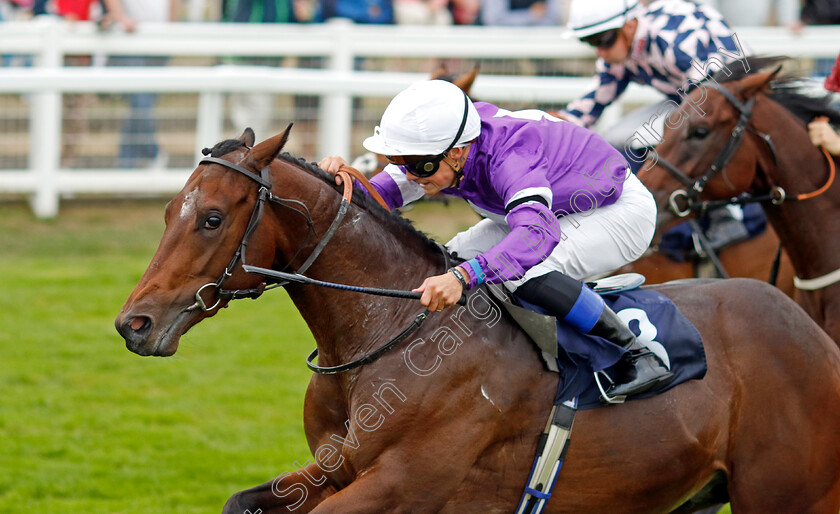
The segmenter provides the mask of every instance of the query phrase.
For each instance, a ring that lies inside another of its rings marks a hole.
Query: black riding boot
[[[627,325],[605,304],[604,309],[595,325],[589,333],[606,339],[625,348],[628,352],[623,359],[612,368],[615,372],[612,378],[615,383],[606,390],[607,396],[612,398],[640,394],[660,385],[667,383],[673,378],[673,374],[651,350],[640,343],[637,338]]]
[[[530,303],[540,305],[553,315],[583,333],[599,336],[629,351],[612,367],[610,375],[613,383],[605,392],[611,398],[642,393],[658,385],[666,383],[672,379],[673,375],[656,355],[639,342],[628,326],[604,303],[602,298],[581,282],[559,272],[552,272],[545,275],[529,280],[516,290],[516,295]]]

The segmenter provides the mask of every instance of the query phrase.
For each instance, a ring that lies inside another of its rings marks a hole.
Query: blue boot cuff
[[[582,288],[578,297],[568,314],[562,319],[567,323],[582,333],[588,333],[595,325],[600,317],[605,305],[603,299],[596,293],[584,284],[582,284]]]

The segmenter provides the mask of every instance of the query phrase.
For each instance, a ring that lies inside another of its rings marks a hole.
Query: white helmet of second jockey
[[[386,109],[373,135],[363,142],[363,146],[369,151],[387,156],[392,163],[409,166],[411,173],[417,176],[429,176],[436,171],[439,163],[452,148],[464,146],[476,138],[480,134],[481,121],[475,106],[458,86],[444,80],[428,80],[415,83],[395,96]],[[398,158],[407,156],[415,158]]]
[[[614,29],[621,28],[628,21],[636,17],[641,10],[641,6],[638,0],[572,0],[569,12],[569,20],[567,24],[567,30],[563,35],[580,39]]]

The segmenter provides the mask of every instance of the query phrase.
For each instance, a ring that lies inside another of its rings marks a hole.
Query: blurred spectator
[[[320,17],[315,0],[222,0],[222,21],[233,23],[286,23],[315,21]],[[260,140],[270,136],[272,114],[275,110],[273,103],[273,95],[269,93],[229,93],[228,99],[231,121],[235,130],[240,131],[250,126]],[[276,57],[245,57],[229,59],[225,62],[240,65],[280,67],[283,62],[283,56]],[[295,98],[296,104],[303,101]]]
[[[785,26],[796,29],[799,23],[800,15],[800,0],[710,0],[705,2],[718,10],[732,27],[751,26],[763,26],[772,25],[773,20],[776,25]]]
[[[835,25],[840,24],[840,1],[836,0],[804,0],[801,12],[801,19],[804,24],[809,25]]]
[[[0,22],[25,20],[31,17],[32,13],[32,0],[0,0]],[[17,56],[0,54],[0,67],[15,66],[19,65],[30,66],[32,62],[32,56]]]
[[[481,20],[484,25],[491,26],[510,26],[557,25],[562,24],[560,0],[483,0],[481,6]]]
[[[449,7],[453,17],[453,23],[456,25],[476,25],[480,24],[480,18],[481,0],[450,0],[450,4]]]
[[[63,98],[64,120],[61,167],[72,167],[75,163],[77,149],[89,132],[88,113],[89,108],[97,101],[97,96],[91,93],[82,93],[78,94],[65,94]],[[33,12],[39,15],[56,15],[71,23],[92,21],[96,22],[101,21],[105,9],[118,8],[117,0],[56,0],[48,1],[36,0],[33,4]],[[94,62],[91,55],[65,55],[65,66],[91,66]]]
[[[163,168],[167,166],[168,155],[160,149],[156,136],[157,131],[154,111],[157,101],[157,93],[133,93],[125,95],[130,109],[122,125],[119,145],[118,166],[122,168],[135,168],[146,167]],[[105,17],[106,24],[118,24],[128,31],[134,31],[138,23],[168,22],[177,20],[180,9],[180,0],[109,0],[107,13]],[[112,56],[109,60],[110,66],[164,66],[169,58],[160,56]]]
[[[804,0],[801,12],[801,24],[808,25],[835,25],[840,24],[840,0]],[[822,58],[814,60],[814,75],[822,77],[830,74],[833,60]]]
[[[449,0],[393,0],[394,17],[397,24],[406,25],[451,25],[453,22],[452,14],[448,7]]]
[[[392,0],[323,0],[323,19],[326,20],[332,18],[348,18],[356,23],[367,24],[390,24],[394,23],[394,8]]]
[[[0,22],[5,21],[13,21],[25,19],[31,16],[32,8],[32,0],[0,0]]]
[[[813,121],[808,125],[809,133],[812,143],[816,146],[822,146],[830,153],[835,156],[840,155],[840,135],[829,123],[828,118],[822,117]],[[840,56],[839,54],[831,72],[824,82],[824,86],[827,91],[834,93],[840,93]]]

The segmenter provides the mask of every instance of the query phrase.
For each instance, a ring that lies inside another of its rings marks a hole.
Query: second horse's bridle
[[[693,179],[677,167],[660,156],[656,156],[656,164],[664,169],[687,188],[673,191],[669,197],[669,206],[674,214],[679,217],[686,217],[693,211],[701,211],[722,205],[736,203],[748,203],[740,200],[729,200],[718,202],[700,201],[700,196],[708,183],[714,175],[726,168],[742,143],[747,131],[752,132],[765,142],[771,152],[774,163],[777,162],[777,153],[770,135],[760,132],[749,124],[753,111],[755,96],[744,102],[740,101],[733,93],[718,84],[709,86],[723,95],[739,112],[738,120],[729,137],[724,147],[706,172],[699,178]],[[769,195],[760,198],[756,197],[752,201],[770,201],[776,204],[783,202],[785,198],[784,190],[774,186]],[[681,201],[684,205],[680,206]]]

